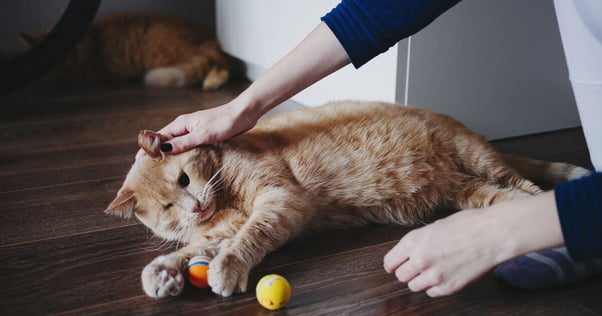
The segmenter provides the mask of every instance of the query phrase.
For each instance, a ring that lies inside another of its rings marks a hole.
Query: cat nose
[[[199,213],[203,211],[204,210],[201,205],[200,202],[197,201],[194,206],[192,210],[193,213]]]

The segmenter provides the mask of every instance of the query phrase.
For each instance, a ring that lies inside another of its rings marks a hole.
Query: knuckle
[[[430,265],[430,261],[427,259],[423,257],[418,257],[413,259],[413,263],[416,268],[420,270],[423,270],[429,267]]]

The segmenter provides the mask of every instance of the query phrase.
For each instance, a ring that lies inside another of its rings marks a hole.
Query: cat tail
[[[152,69],[147,72],[144,79],[146,84],[151,86],[174,87],[180,87],[193,85],[201,83],[203,91],[214,90],[219,88],[228,81],[230,74],[227,60],[222,52],[218,42],[215,40],[207,40],[199,46],[197,53],[184,62],[170,67],[164,67]]]
[[[500,154],[503,160],[522,176],[536,183],[542,184],[553,185],[553,184],[579,178],[591,174],[590,170],[574,165],[568,163],[556,162],[550,162],[532,159],[520,156],[504,154]]]

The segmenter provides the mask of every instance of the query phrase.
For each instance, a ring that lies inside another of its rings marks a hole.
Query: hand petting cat
[[[252,128],[262,115],[312,84],[349,63],[346,53],[334,35],[325,24],[321,23],[293,50],[284,58],[269,69],[235,99],[221,106],[214,108],[181,115],[158,132],[166,136],[166,140],[162,139],[163,149],[166,154],[176,154],[184,152],[199,145],[219,142],[244,132]],[[136,159],[143,155],[143,151],[139,149]]]
[[[199,145],[216,143],[230,138],[246,131],[254,127],[258,119],[262,113],[256,114],[245,112],[245,108],[240,106],[240,102],[233,101],[218,107],[194,112],[181,115],[160,130],[158,132],[161,138],[161,151],[166,154],[178,154],[189,150]],[[136,155],[136,160],[146,153],[141,148]]]

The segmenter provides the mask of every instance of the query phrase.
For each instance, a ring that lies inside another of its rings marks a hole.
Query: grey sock
[[[560,248],[548,249],[527,254],[508,261],[499,265],[495,270],[495,277],[505,283],[518,288],[527,289],[541,289],[563,285],[595,275],[602,272],[602,259],[583,261],[575,261],[569,255],[565,246]]]

